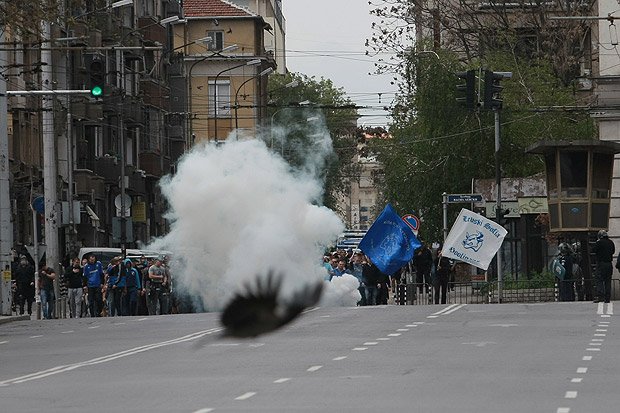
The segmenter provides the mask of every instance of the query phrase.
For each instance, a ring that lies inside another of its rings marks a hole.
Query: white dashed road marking
[[[558,408],[556,413],[570,413],[570,408],[565,407],[562,407]]]
[[[0,344],[5,344],[9,342],[5,340],[6,341],[0,341]]]
[[[390,337],[397,337],[401,335],[400,333],[392,333],[387,335]]]
[[[324,366],[320,365],[315,365],[317,366],[313,366],[307,369],[308,372],[314,372],[322,368]]]
[[[340,357],[336,357],[332,359],[334,361],[338,361],[343,360],[347,358],[347,356],[338,356]]]
[[[591,356],[583,356],[582,360],[585,361],[591,361],[593,357]]]
[[[31,339],[43,337],[42,335],[35,335],[28,337],[31,338]]]
[[[74,330],[70,330],[66,331],[62,331],[61,334],[65,334],[74,333]]]
[[[366,342],[362,344],[365,346],[369,346],[376,345],[379,343],[377,342]]]
[[[576,391],[567,391],[564,398],[573,399],[577,398],[578,392]]]
[[[364,351],[368,349],[367,347],[357,347],[352,349],[354,351]]]
[[[286,382],[292,379],[288,378],[281,378],[276,380],[275,379],[274,383],[278,384]]]
[[[90,329],[95,329],[100,328],[100,325],[95,325],[97,326],[93,326],[87,327]]]
[[[606,314],[609,315],[613,315],[613,303],[609,302],[611,303],[608,303],[607,310]]]
[[[244,394],[235,398],[235,400],[246,400],[252,397],[258,393],[255,392],[248,392]]]
[[[599,301],[597,308],[597,314],[600,315],[604,314],[604,303],[600,302]]]
[[[211,408],[202,408],[204,409],[200,409],[193,412],[194,413],[209,413],[213,411],[213,409]]]
[[[579,374],[587,373],[588,369],[587,367],[579,367],[576,372]]]

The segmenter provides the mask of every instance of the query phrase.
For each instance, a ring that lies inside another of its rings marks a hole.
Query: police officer
[[[602,300],[609,304],[611,295],[611,279],[613,270],[612,261],[612,257],[615,252],[615,244],[608,238],[608,234],[606,230],[600,230],[598,233],[598,239],[593,247],[592,251],[595,255],[596,259],[597,289],[597,295],[594,300],[595,304]]]

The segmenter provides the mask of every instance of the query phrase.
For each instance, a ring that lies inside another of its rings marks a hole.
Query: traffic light
[[[104,93],[105,73],[105,63],[102,57],[98,55],[92,55],[88,64],[87,70],[88,74],[88,88],[92,97],[99,98],[103,97]]]
[[[485,70],[484,77],[484,109],[489,110],[502,109],[502,100],[500,97],[500,92],[504,89],[500,84],[500,80],[505,77],[503,73],[488,71],[490,70]]]
[[[457,72],[456,74],[458,78],[463,79],[466,83],[457,85],[456,88],[460,96],[456,97],[457,102],[464,106],[468,109],[473,109],[477,106],[476,103],[475,71],[476,70],[469,70],[465,72]]]
[[[507,220],[506,216],[510,214],[510,209],[499,208],[496,208],[496,222],[502,226],[506,225],[507,221]]]

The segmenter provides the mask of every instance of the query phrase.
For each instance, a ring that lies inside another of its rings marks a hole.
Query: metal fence
[[[528,303],[560,301],[559,286],[557,282],[545,280],[507,280],[503,281],[501,303]],[[487,282],[449,282],[446,297],[446,304],[486,304],[499,302],[499,292],[497,280]],[[436,289],[431,283],[403,283],[396,286],[394,297],[395,305],[426,305],[435,303],[435,295]],[[569,288],[573,289],[574,301],[591,301],[596,295],[596,281],[591,279],[577,281],[569,283]],[[620,300],[620,279],[612,279],[611,300]]]

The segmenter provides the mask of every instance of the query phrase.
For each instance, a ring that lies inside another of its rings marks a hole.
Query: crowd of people
[[[105,267],[94,254],[83,259],[73,258],[69,266],[59,272],[46,265],[42,265],[39,271],[38,286],[43,318],[48,319],[56,318],[56,299],[60,300],[62,307],[68,306],[68,316],[72,318],[87,317],[169,314],[171,310],[171,280],[167,257],[160,256],[149,259],[143,256],[136,259],[115,257]],[[36,288],[34,267],[25,256],[21,256],[13,271],[15,309],[22,315],[26,312],[32,314]],[[59,297],[56,297],[54,282],[58,283]]]
[[[422,243],[421,247],[416,250],[412,261],[393,274],[385,274],[360,250],[336,250],[323,257],[324,266],[327,272],[325,279],[331,282],[334,277],[340,277],[347,273],[357,278],[359,285],[358,290],[360,294],[360,298],[357,304],[361,306],[387,304],[390,297],[390,293],[395,294],[398,285],[406,282],[405,274],[410,273],[414,275],[415,282],[420,294],[431,293],[431,285],[435,304],[445,304],[447,300],[448,285],[453,276],[454,265],[451,260],[443,257],[440,250],[433,253],[426,243]]]

